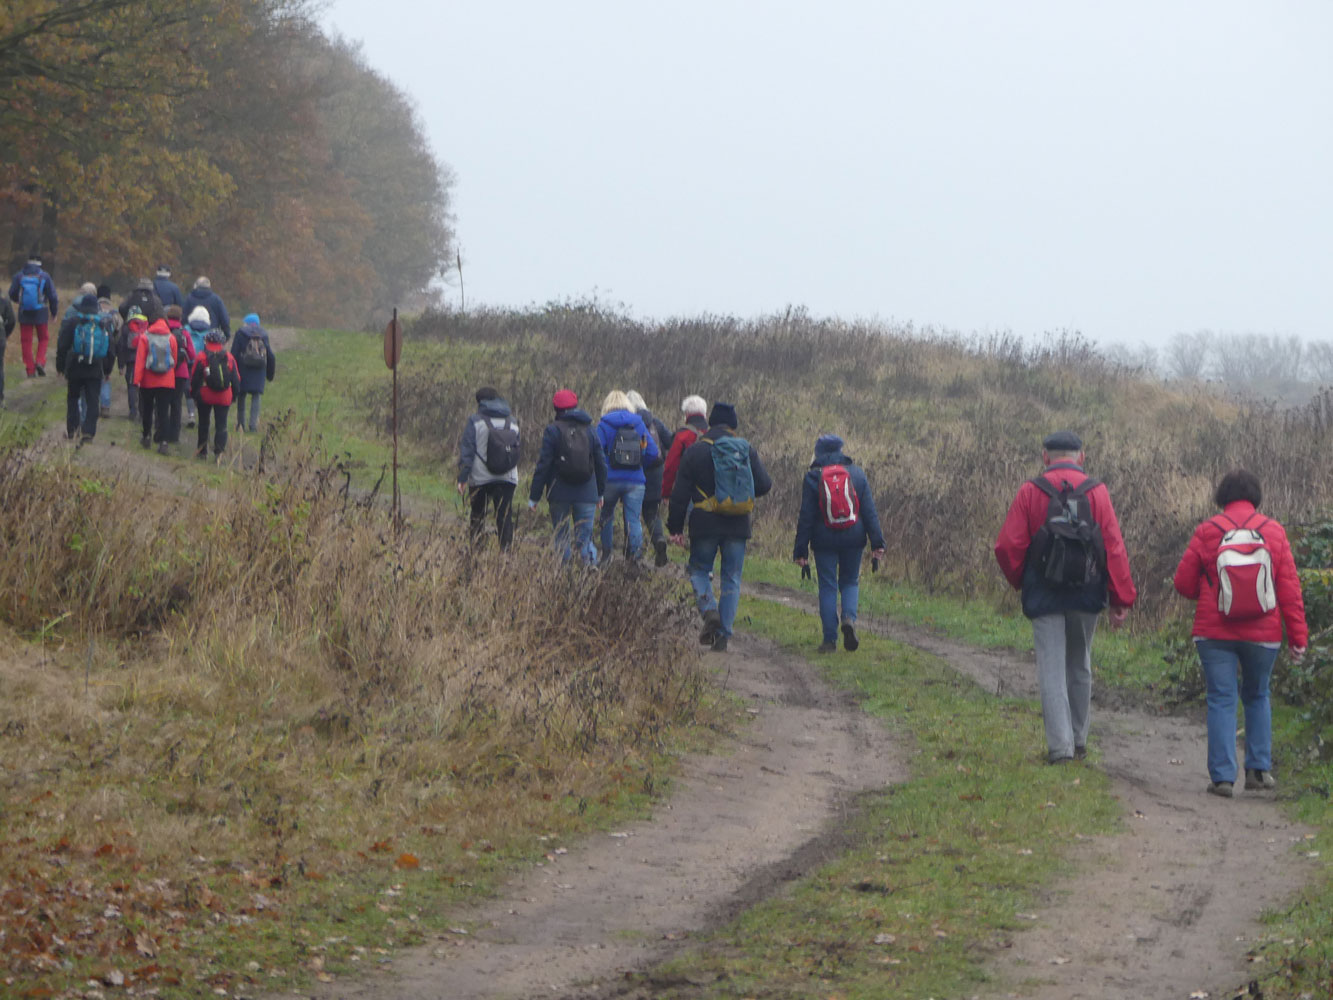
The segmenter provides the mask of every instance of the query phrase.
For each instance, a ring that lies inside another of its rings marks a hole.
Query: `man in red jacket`
[[[995,546],[996,558],[1008,582],[1022,593],[1023,613],[1032,621],[1037,668],[1049,762],[1054,765],[1085,756],[1091,695],[1091,644],[1099,613],[1109,605],[1112,626],[1122,624],[1137,596],[1122,535],[1106,486],[1094,480],[1092,485],[1078,489],[1088,478],[1082,468],[1085,457],[1081,440],[1071,431],[1061,431],[1046,437],[1042,447],[1043,475],[1022,485],[1011,506]],[[1073,567],[1087,572],[1077,582],[1045,562],[1057,548],[1046,544],[1053,536],[1046,522],[1058,504],[1070,505],[1078,519],[1096,525],[1088,534],[1094,541],[1087,549],[1097,554],[1091,565]]]

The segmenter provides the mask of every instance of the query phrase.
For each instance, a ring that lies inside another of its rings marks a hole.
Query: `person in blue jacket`
[[[613,519],[617,502],[622,504],[631,560],[637,561],[641,556],[644,544],[641,519],[646,480],[644,465],[658,459],[659,452],[655,442],[624,391],[614,390],[605,397],[597,434],[607,460],[608,472],[599,525],[603,562],[611,559],[613,540]]]
[[[41,257],[34,253],[19,272],[14,275],[7,296],[17,309],[21,338],[22,356],[28,377],[44,376],[49,340],[49,323],[58,314],[58,299],[51,276],[43,269]],[[37,342],[34,354],[34,335]]]
[[[608,472],[605,456],[589,415],[579,407],[575,392],[562,388],[553,395],[555,418],[545,429],[529,496],[529,509],[534,509],[545,493],[552,524],[555,530],[554,543],[564,562],[569,562],[575,549],[590,566],[596,563],[599,554],[592,538],[595,513],[602,503]],[[571,550],[571,517],[572,522],[573,546]]]
[[[197,306],[202,305],[208,310],[214,327],[222,330],[229,340],[231,336],[231,331],[229,315],[223,300],[212,290],[210,278],[201,275],[196,280],[182,308],[182,315],[189,316]]]
[[[838,604],[841,596],[841,627],[845,649],[850,652],[860,646],[855,631],[858,608],[860,571],[864,549],[869,541],[875,559],[884,556],[885,542],[866,473],[843,453],[844,441],[836,435],[828,434],[817,439],[813,461],[804,478],[793,558],[803,569],[808,566],[808,549],[813,549],[818,582],[819,605],[823,636],[820,652],[835,651],[839,623]]]
[[[257,432],[262,398],[266,383],[274,381],[276,370],[276,362],[270,338],[255,312],[246,315],[233,341],[231,350],[240,372],[240,388],[236,397],[237,431]],[[248,420],[245,407],[246,396],[250,397]]]
[[[185,304],[185,299],[179,286],[171,280],[172,271],[168,265],[159,265],[152,283],[154,289],[164,309],[169,306],[176,305],[182,307],[182,313],[186,315]]]

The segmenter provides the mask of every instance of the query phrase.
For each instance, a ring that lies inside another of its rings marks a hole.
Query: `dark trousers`
[[[171,438],[170,413],[172,397],[176,394],[176,389],[172,386],[159,388],[139,388],[139,398],[144,438],[150,438],[155,443],[170,443]]]
[[[182,417],[183,403],[189,384],[188,379],[177,377],[174,390],[170,400],[169,419],[170,435],[169,439],[170,443],[179,443],[182,424]]]
[[[206,456],[209,431],[210,419],[215,416],[213,449],[215,455],[220,455],[225,449],[228,439],[228,417],[230,405],[212,404],[197,402],[198,425],[196,455]]]
[[[496,526],[501,550],[508,549],[512,541],[514,526],[512,507],[515,484],[506,482],[492,482],[469,488],[470,512],[470,539],[475,543],[481,539],[488,501],[495,505]]]
[[[134,371],[134,365],[130,364],[123,370],[127,388],[127,395],[130,419],[136,419],[139,415],[139,388],[133,383]]]
[[[100,376],[70,378],[67,382],[67,435],[72,439],[78,431],[82,421],[82,435],[89,440],[95,436],[99,413],[99,400],[102,380]],[[83,404],[83,414],[81,418],[80,407],[81,400]]]

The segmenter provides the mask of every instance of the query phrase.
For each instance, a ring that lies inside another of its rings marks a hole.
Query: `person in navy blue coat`
[[[246,315],[232,343],[231,352],[236,360],[240,373],[240,387],[236,397],[237,419],[237,430],[242,431],[257,432],[263,392],[267,383],[274,381],[276,370],[276,360],[269,334],[262,326],[258,314],[251,313]],[[250,399],[248,423],[245,404],[247,395]]]
[[[617,389],[608,394],[604,401],[597,433],[608,464],[608,472],[599,525],[603,562],[612,556],[614,511],[618,501],[622,504],[631,560],[637,561],[642,554],[644,543],[641,519],[646,480],[644,465],[651,464],[659,457],[659,450],[642,419],[634,410],[626,393]],[[637,451],[631,446],[621,460],[615,443],[623,428],[631,432],[622,437],[636,439]]]
[[[155,291],[164,309],[172,305],[180,306],[184,315],[185,299],[179,286],[171,280],[171,268],[165,265],[159,265],[152,283]]]
[[[552,396],[556,419],[545,428],[531,487],[528,506],[533,510],[545,494],[555,535],[554,543],[564,562],[571,560],[571,517],[573,528],[573,547],[589,565],[596,564],[598,553],[592,537],[595,512],[601,507],[608,471],[605,455],[589,414],[578,408],[578,398],[571,390],[561,389]],[[578,468],[586,460],[587,468]]]
[[[182,308],[183,315],[188,316],[197,306],[202,305],[208,310],[214,327],[223,330],[229,339],[231,335],[230,318],[226,307],[220,296],[212,290],[210,278],[201,275],[196,280]]]
[[[823,632],[821,652],[835,651],[839,623],[838,606],[840,596],[842,605],[841,626],[846,651],[855,651],[859,644],[854,628],[858,613],[859,577],[864,549],[869,542],[875,559],[884,556],[885,544],[877,512],[865,472],[843,453],[844,442],[840,437],[831,434],[821,436],[816,442],[814,459],[804,479],[793,558],[804,569],[808,564],[808,550],[813,549],[818,582],[820,614]],[[842,502],[827,495],[826,482],[845,483]],[[825,477],[825,469],[839,465],[846,472]],[[831,524],[840,515],[844,523]],[[855,497],[845,493],[849,487]]]

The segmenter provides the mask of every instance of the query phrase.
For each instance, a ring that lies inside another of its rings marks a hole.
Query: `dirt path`
[[[1262,970],[1247,964],[1246,954],[1258,933],[1257,915],[1294,894],[1309,872],[1298,848],[1310,831],[1287,820],[1270,796],[1239,792],[1233,801],[1206,795],[1206,739],[1202,722],[1095,706],[1091,745],[1101,753],[1096,765],[1110,775],[1125,818],[1123,833],[1089,842],[1078,856],[1077,874],[1049,891],[1031,929],[1001,944],[994,970],[1013,986],[995,996],[1048,1000],[1186,998],[1198,990],[1220,998]],[[1035,672],[1029,656],[1001,651],[983,651],[902,624],[863,620],[862,627],[936,654],[990,691],[1036,698]],[[816,602],[808,594],[760,585],[751,592],[813,613]]]
[[[723,755],[687,757],[673,793],[652,818],[607,835],[596,835],[515,879],[499,899],[460,914],[457,921],[472,933],[444,935],[435,945],[400,955],[388,976],[321,988],[314,997],[470,1000],[474,998],[593,997],[616,992],[626,970],[647,968],[669,955],[691,933],[726,921],[838,854],[856,794],[906,777],[905,750],[848,695],[825,687],[809,664],[754,639],[740,638],[726,659],[726,686],[744,698],[755,720]]]

